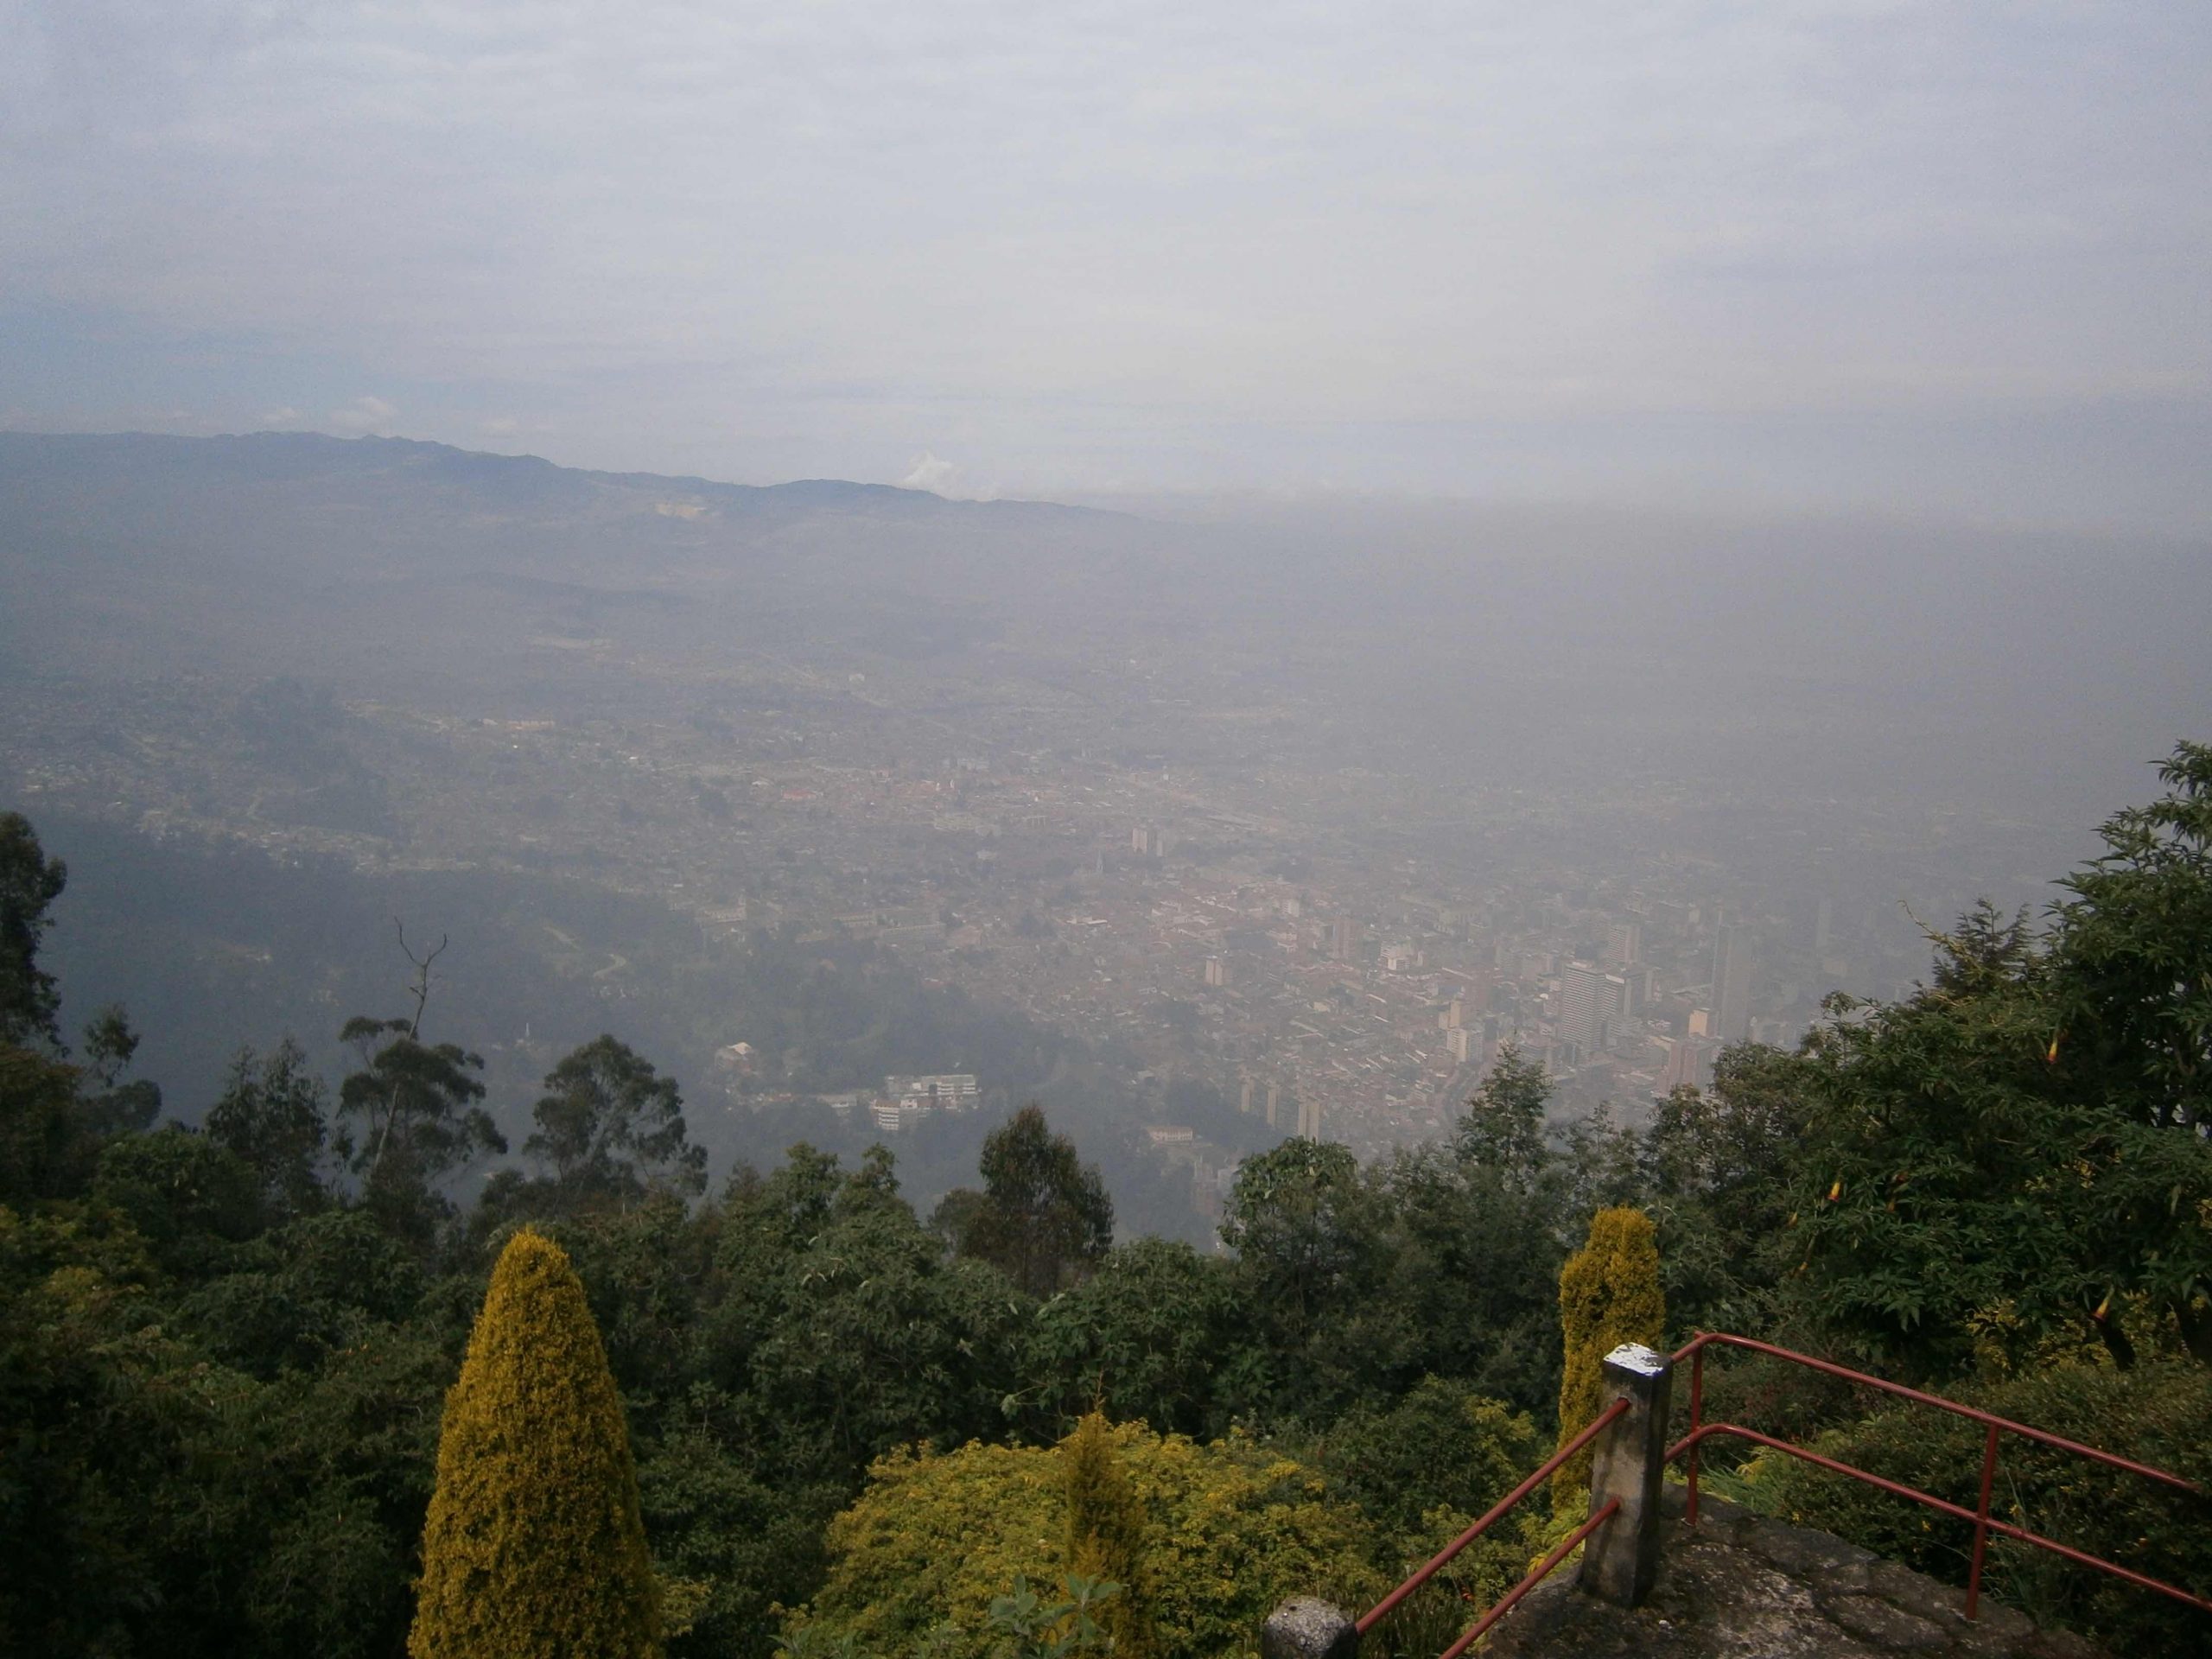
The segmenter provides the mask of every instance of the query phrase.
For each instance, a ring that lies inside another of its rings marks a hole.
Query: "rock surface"
[[[1358,1648],[1358,1633],[1352,1621],[1333,1605],[1311,1598],[1295,1598],[1282,1604],[1268,1618],[1262,1631],[1261,1659],[1354,1659]]]
[[[1792,1527],[1708,1497],[1701,1500],[1698,1527],[1681,1522],[1682,1489],[1669,1486],[1661,1569],[1651,1598],[1633,1611],[1605,1605],[1576,1589],[1567,1569],[1536,1589],[1495,1629],[1482,1651],[1485,1659],[2103,1659],[2099,1650],[2076,1637],[2038,1630],[2022,1615],[1983,1599],[1976,1621],[1965,1619],[1963,1593],[1825,1534]]]

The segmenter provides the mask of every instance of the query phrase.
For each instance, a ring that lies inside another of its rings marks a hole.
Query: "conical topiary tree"
[[[1560,1297],[1564,1350],[1560,1412],[1560,1444],[1586,1427],[1600,1408],[1603,1358],[1616,1347],[1632,1341],[1656,1348],[1663,1339],[1665,1315],[1655,1228],[1647,1215],[1631,1207],[1602,1209],[1593,1217],[1585,1246],[1568,1259],[1560,1274]],[[1554,1487],[1555,1510],[1586,1497],[1593,1453],[1586,1446],[1556,1472]]]
[[[1115,1582],[1122,1588],[1102,1610],[1102,1622],[1113,1638],[1116,1659],[1150,1659],[1155,1643],[1141,1580],[1144,1510],[1117,1457],[1114,1430],[1103,1413],[1095,1409],[1083,1417],[1058,1449],[1067,1508],[1065,1554],[1069,1574]]]
[[[627,1659],[661,1653],[660,1618],[623,1411],[582,1285],[563,1251],[544,1236],[525,1230],[509,1240],[494,1269],[459,1379],[446,1399],[434,1493],[423,1535],[423,1569],[408,1649],[413,1659],[567,1659],[575,1656]]]

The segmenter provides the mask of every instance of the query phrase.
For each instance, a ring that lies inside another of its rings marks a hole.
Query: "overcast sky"
[[[2212,531],[2212,8],[2196,0],[1990,3],[354,3],[348,0],[0,0],[0,423],[25,428],[390,431],[588,464],[769,480],[823,474],[926,483],[954,493],[1308,489],[1877,507],[1887,512]]]

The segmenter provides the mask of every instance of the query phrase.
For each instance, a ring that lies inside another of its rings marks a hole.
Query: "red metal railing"
[[[1508,1494],[1354,1624],[1363,1636],[1518,1503],[1543,1484],[1630,1407],[1626,1400],[1617,1400]],[[1550,1553],[1440,1657],[1457,1659],[1620,1507],[1617,1499],[1609,1501]]]
[[[2182,1478],[1999,1416],[1773,1344],[1727,1333],[1700,1333],[1672,1357],[1674,1362],[1691,1361],[1690,1433],[1666,1452],[1669,1463],[1687,1454],[1687,1522],[1694,1526],[1699,1510],[1699,1451],[1707,1438],[1723,1434],[1773,1449],[1928,1506],[1974,1527],[1965,1615],[1975,1618],[1987,1541],[1993,1534],[2018,1540],[2211,1613],[2212,1600],[1993,1517],[1990,1513],[2000,1436],[2007,1433],[2200,1497],[2203,1489]],[[1789,1362],[1980,1423],[1986,1428],[1977,1506],[1974,1510],[1739,1425],[1702,1421],[1704,1351],[1713,1344],[1738,1348]],[[1484,1515],[1355,1622],[1363,1637],[1630,1408],[1621,1399],[1610,1406]],[[1559,1544],[1440,1657],[1460,1659],[1466,1650],[1620,1508],[1618,1499],[1609,1501]]]
[[[2010,1433],[2201,1497],[2202,1489],[2175,1475],[1967,1406],[1789,1350],[1729,1333],[1701,1333],[1672,1357],[1675,1362],[1691,1360],[1690,1433],[1667,1453],[1669,1463],[1687,1452],[1687,1521],[1696,1524],[1699,1499],[1699,1451],[1706,1439],[1722,1434],[1765,1446],[1904,1497],[1971,1524],[1974,1529],[1965,1615],[1975,1618],[1987,1542],[1993,1534],[2018,1540],[2211,1613],[2212,1600],[1991,1516],[1990,1510],[2001,1435]],[[1704,1422],[1702,1394],[1704,1351],[1713,1344],[1738,1348],[1789,1362],[1976,1422],[1986,1428],[1977,1506],[1973,1510],[1826,1457],[1775,1437],[1733,1424]]]

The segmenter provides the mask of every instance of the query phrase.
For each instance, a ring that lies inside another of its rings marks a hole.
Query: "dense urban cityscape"
[[[1301,681],[1208,648],[1126,661],[1128,634],[1098,625],[1041,671],[1049,616],[987,643],[923,653],[626,638],[524,607],[499,620],[544,690],[520,714],[510,692],[467,705],[284,678],[253,682],[188,674],[92,684],[59,669],[12,701],[1,729],[13,797],[29,809],[100,817],[153,839],[235,841],[280,858],[329,857],[365,873],[480,869],[559,872],[665,903],[733,946],[761,930],[804,944],[860,943],[1113,1057],[1126,1109],[1157,1161],[1185,1171],[1200,1222],[1215,1211],[1243,1149],[1217,1145],[1170,1103],[1195,1088],[1247,1121],[1248,1147],[1302,1134],[1371,1155],[1446,1128],[1506,1043],[1547,1068],[1561,1122],[1601,1108],[1635,1126],[1672,1089],[1705,1084],[1724,1042],[1796,1043],[1830,993],[1898,995],[1926,963],[1922,919],[1946,918],[1980,893],[2027,904],[2063,830],[1893,795],[1764,800],[1669,783],[1663,772],[1497,782],[1472,767],[1428,764],[1402,736],[1353,732],[1323,670]],[[900,1080],[805,1095],[734,1014],[685,1058],[696,1112],[804,1109],[894,1137],[933,1113],[1009,1104],[1005,1079],[976,1076],[957,1099],[908,1092]],[[638,995],[639,966],[617,955],[578,964],[607,1001]],[[1979,855],[1970,874],[1945,856],[1963,823]],[[1140,712],[1101,724],[1096,686]]]

